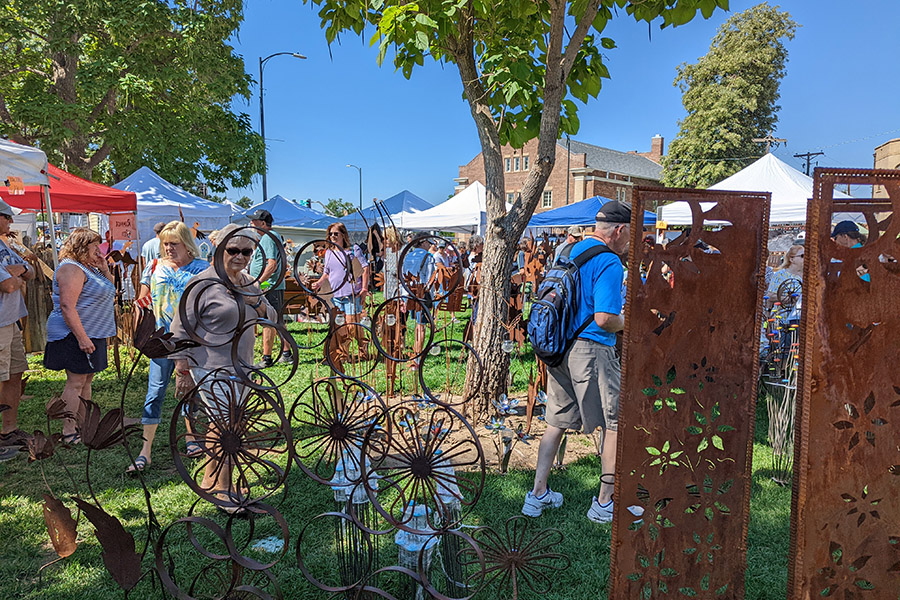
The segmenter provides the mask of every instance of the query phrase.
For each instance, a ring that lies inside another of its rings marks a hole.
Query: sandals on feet
[[[200,456],[204,453],[204,446],[200,443],[193,440],[186,442],[186,451],[185,456],[190,458],[194,458]]]
[[[219,502],[215,503],[217,509],[229,515],[241,516],[247,514],[247,509],[240,505],[242,498],[239,494],[231,492],[223,491],[215,493],[215,496]]]
[[[75,445],[81,443],[81,438],[80,434],[76,432],[71,434],[64,434],[62,437],[62,442],[67,445]]]
[[[147,458],[142,455],[140,455],[134,460],[133,464],[127,468],[125,474],[135,474],[139,472],[143,472],[145,470],[149,467],[151,463]]]

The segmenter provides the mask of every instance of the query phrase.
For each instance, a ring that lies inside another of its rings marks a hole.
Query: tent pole
[[[49,190],[49,186],[42,186],[44,195],[50,229],[50,238],[53,260],[54,271],[58,266],[58,253],[56,243],[56,238],[53,217],[53,212]]]

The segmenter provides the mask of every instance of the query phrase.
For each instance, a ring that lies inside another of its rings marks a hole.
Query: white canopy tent
[[[147,241],[154,237],[153,226],[158,222],[170,222],[174,220],[182,220],[190,228],[196,224],[199,230],[207,233],[225,226],[231,221],[232,209],[227,205],[214,202],[198,197],[167,181],[147,167],[142,167],[113,187],[120,190],[136,192],[137,200],[137,212],[139,249]]]
[[[443,231],[461,233],[475,233],[483,235],[486,225],[486,190],[482,183],[475,181],[455,196],[429,209],[416,212],[402,212],[391,216],[394,223],[398,228],[409,230],[426,231]]]
[[[768,153],[742,170],[708,188],[708,190],[769,192],[772,194],[769,221],[770,225],[792,224],[805,224],[807,201],[813,195],[813,179]],[[670,225],[689,225],[693,222],[688,202],[674,202],[659,208],[658,213],[658,221],[663,221]],[[865,221],[861,214],[837,214],[832,218],[836,221],[848,219],[860,222]],[[834,198],[847,199],[851,197],[835,189]],[[703,210],[709,209],[713,203],[701,203]]]
[[[42,186],[47,213],[50,217],[51,232],[53,227],[52,214],[53,214],[49,192],[48,160],[45,153],[39,149],[0,139],[0,181],[8,181],[10,177],[17,177],[21,179],[24,186]],[[35,217],[32,215],[29,232],[33,239],[36,234],[35,229]],[[58,262],[57,251],[55,244],[50,243],[55,267]]]

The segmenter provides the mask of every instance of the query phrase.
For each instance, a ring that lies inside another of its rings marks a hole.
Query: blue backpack
[[[571,261],[568,256],[574,243],[564,249],[559,258],[538,287],[527,325],[527,333],[536,356],[550,367],[558,366],[577,337],[593,320],[592,314],[583,323],[576,325],[575,320],[580,300],[581,279],[580,274],[580,267],[592,258],[602,253],[613,251],[604,245],[596,245],[583,252]]]

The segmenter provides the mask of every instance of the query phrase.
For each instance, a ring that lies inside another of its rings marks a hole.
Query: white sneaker
[[[546,492],[542,495],[536,498],[530,490],[526,495],[522,510],[522,514],[532,517],[539,517],[542,513],[543,509],[548,508],[558,508],[562,506],[563,502],[563,495],[557,492],[553,492],[548,486]]]
[[[597,523],[608,523],[613,520],[614,510],[614,504],[611,499],[606,505],[601,505],[596,496],[592,498],[592,503],[587,514],[587,518],[591,521]],[[637,517],[641,517],[645,510],[639,506],[629,506],[627,510]],[[638,518],[634,523],[641,522]]]

